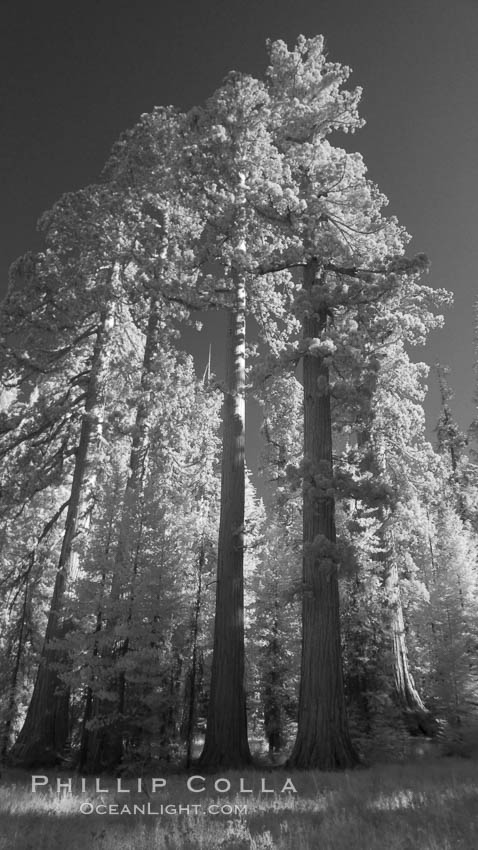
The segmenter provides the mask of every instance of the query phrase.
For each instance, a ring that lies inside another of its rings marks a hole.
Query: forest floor
[[[144,777],[142,790],[138,792],[136,778],[123,780],[118,791],[117,779],[100,777],[96,792],[95,779],[87,778],[83,793],[79,777],[72,777],[71,794],[66,785],[57,792],[57,781],[68,783],[67,775],[37,770],[36,791],[32,792],[32,775],[17,771],[5,771],[0,781],[0,850],[151,850],[320,850],[478,850],[478,761],[457,758],[437,758],[403,764],[381,765],[344,773],[296,772],[260,770],[222,773],[218,789],[227,788],[226,776],[232,785],[228,793],[213,789],[217,776],[192,779],[193,792],[187,788],[187,774],[164,775],[153,790],[152,780]],[[281,791],[289,778],[298,792]]]

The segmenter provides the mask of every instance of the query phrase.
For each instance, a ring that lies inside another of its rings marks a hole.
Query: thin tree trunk
[[[244,608],[243,575],[245,464],[245,287],[241,276],[233,274],[236,291],[236,306],[229,311],[226,345],[226,369],[223,432],[220,526],[219,532],[213,660],[205,744],[199,763],[202,769],[227,768],[238,768],[251,762],[247,733],[246,698],[244,679]]]
[[[290,767],[310,769],[342,769],[353,766],[357,760],[349,734],[344,697],[339,614],[339,594],[337,565],[334,559],[321,554],[317,547],[325,549],[336,543],[334,496],[325,493],[317,479],[328,479],[333,475],[331,411],[328,368],[321,357],[306,352],[303,363],[304,399],[304,456],[310,470],[304,481],[303,514],[303,627],[301,673],[297,738],[289,762]],[[320,312],[304,318],[303,327],[304,338],[319,338],[327,319],[325,307]],[[304,289],[308,292],[317,282],[318,260],[311,260],[304,270]]]
[[[95,700],[91,681],[87,688],[83,718],[78,767],[79,771],[88,770],[88,760],[90,756],[92,748],[92,739],[95,740],[95,734],[91,732],[88,725],[93,717],[94,712]],[[93,658],[98,657],[98,641],[97,637],[102,628],[102,613],[101,606],[97,613],[97,617],[95,629],[95,640],[93,648]],[[104,584],[104,578],[103,576],[102,589]]]
[[[97,754],[100,743],[100,730],[90,728],[90,723],[99,713],[98,701],[95,695],[95,690],[94,686],[98,675],[93,669],[90,674],[89,682],[86,690],[85,703],[81,728],[81,738],[78,765],[78,771],[88,772],[93,769],[98,759]],[[100,656],[100,634],[104,628],[104,621],[105,595],[107,587],[107,575],[103,572],[101,578],[101,587],[97,610],[92,653],[93,660]],[[116,517],[115,508],[118,502],[120,487],[117,481],[112,494],[112,506],[109,513],[106,543],[103,554],[105,563],[109,560]]]
[[[160,305],[156,298],[151,303],[143,357],[141,377],[141,395],[136,414],[129,460],[129,473],[125,488],[122,513],[114,565],[113,583],[111,596],[114,602],[121,592],[121,584],[131,580],[131,554],[136,545],[135,541],[142,519],[142,508],[138,510],[143,490],[149,444],[150,416],[153,397],[154,362],[159,350],[161,318]]]
[[[32,696],[24,724],[12,751],[12,757],[15,763],[27,766],[38,764],[45,766],[59,762],[67,742],[69,731],[69,694],[56,669],[63,659],[61,652],[53,643],[64,637],[70,625],[64,619],[64,601],[68,583],[75,569],[77,556],[74,549],[75,540],[81,532],[81,510],[84,505],[86,484],[92,482],[88,480],[90,446],[102,422],[101,407],[103,376],[107,355],[107,341],[110,325],[109,316],[104,312],[95,343],[74,469],[64,533],[42,653]]]
[[[347,623],[344,629],[345,633],[344,637],[347,648],[348,666],[346,679],[347,703],[350,711],[354,716],[355,724],[359,724],[365,735],[371,732],[371,720],[373,712],[370,697],[375,691],[377,686],[373,676],[369,672],[361,659],[363,655],[367,650],[368,641],[371,636],[359,633]],[[353,586],[349,591],[350,597],[348,602],[349,608],[349,621],[353,616],[357,617],[359,610],[356,596],[364,591],[357,576]]]
[[[115,672],[114,679],[108,685],[115,693],[115,701],[100,702],[96,704],[98,714],[112,714],[114,720],[91,737],[91,752],[87,754],[87,765],[89,770],[95,772],[102,770],[112,771],[120,765],[124,755],[124,741],[126,730],[125,719],[127,692],[127,681],[124,669],[120,669],[119,673]],[[129,602],[125,628],[126,634],[113,653],[113,659],[116,663],[125,657],[130,649],[130,638],[129,634],[134,610],[136,584],[138,573],[138,561],[141,544],[143,527],[143,517],[140,517],[140,525],[136,540],[136,547],[129,586]]]
[[[204,567],[205,561],[204,540],[202,540],[198,560],[198,571],[195,604],[193,612],[192,629],[192,648],[191,671],[189,686],[188,711],[186,733],[186,767],[189,768],[192,760],[192,749],[194,737],[194,728],[196,709],[196,692],[199,620],[202,602],[202,572]]]
[[[264,729],[268,743],[269,754],[277,753],[284,746],[284,679],[282,662],[283,656],[279,632],[279,600],[277,582],[276,578],[274,592],[274,611],[270,639],[266,649],[266,662],[268,666],[263,689],[263,701]]]
[[[2,737],[1,756],[1,760],[4,761],[6,757],[9,745],[11,730],[15,714],[16,704],[16,698],[21,661],[24,649],[24,637],[29,590],[30,588],[29,581],[30,575],[34,562],[34,552],[30,554],[30,563],[25,580],[24,595],[23,601],[15,660],[10,681],[7,711],[5,723]],[[12,644],[9,648],[9,656],[13,648],[13,640]]]
[[[41,543],[48,535],[69,503],[65,501],[45,525],[34,548],[30,550],[28,557],[28,566],[22,577],[24,584],[24,594],[15,660],[10,682],[8,702],[4,729],[2,737],[1,760],[5,759],[8,751],[11,731],[16,712],[16,702],[18,683],[22,657],[24,650],[24,640],[31,576],[36,560],[38,548]]]
[[[111,634],[120,617],[114,607],[118,602],[125,584],[129,584],[136,567],[139,541],[141,533],[143,507],[142,502],[147,455],[149,446],[150,415],[153,392],[152,382],[154,378],[153,365],[159,349],[161,317],[160,305],[157,299],[153,297],[150,307],[141,374],[141,396],[137,407],[129,460],[129,473],[125,487],[119,532],[114,562],[111,595],[113,610],[105,627]],[[115,768],[123,756],[122,729],[116,724],[114,728],[110,726],[89,736],[91,752],[85,754],[85,763],[92,772],[102,769],[106,764],[110,768]],[[125,690],[125,676],[121,673],[108,687],[116,690],[117,698],[116,704],[97,702],[95,714],[99,715],[116,711],[122,715]],[[128,641],[126,640],[115,657],[122,657],[128,652]],[[132,565],[132,555],[136,561]],[[136,555],[132,552],[136,546]],[[94,718],[92,713],[88,719]]]

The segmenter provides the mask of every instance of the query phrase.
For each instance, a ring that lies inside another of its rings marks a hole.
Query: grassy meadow
[[[124,780],[121,788],[131,788],[131,793],[118,793],[115,779],[101,778],[100,789],[109,788],[108,793],[96,793],[92,787],[93,780],[87,779],[86,792],[81,793],[80,779],[73,776],[71,793],[64,789],[56,790],[56,780],[65,781],[66,777],[57,773],[38,770],[34,774],[48,774],[49,783],[32,794],[30,774],[13,770],[3,772],[0,790],[0,850],[146,850],[215,850],[220,847],[242,850],[375,850],[478,850],[478,763],[473,760],[454,758],[436,758],[404,764],[380,765],[345,773],[295,772],[258,770],[243,772],[243,788],[253,789],[253,793],[238,794],[240,774],[232,772],[221,774],[231,782],[230,793],[217,793],[214,788],[215,777],[206,777],[203,792],[194,794],[186,788],[187,775],[166,776],[166,786],[154,792],[147,778],[143,779],[144,788],[138,793],[136,780]],[[289,775],[298,793],[279,793]],[[275,787],[275,793],[261,793],[261,777],[265,778],[265,787]],[[120,813],[125,804],[132,812],[135,803],[139,808],[136,814]],[[179,813],[181,805],[190,809]],[[197,779],[197,788],[204,785]]]

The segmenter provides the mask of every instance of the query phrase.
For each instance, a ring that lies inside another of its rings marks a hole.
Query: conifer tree
[[[232,73],[223,86],[211,97],[202,111],[193,111],[190,164],[198,196],[203,195],[205,261],[217,264],[219,281],[209,280],[209,300],[226,309],[227,316],[224,395],[221,506],[218,548],[218,568],[214,646],[205,745],[200,760],[201,767],[237,767],[251,762],[247,734],[244,651],[244,554],[245,467],[246,311],[258,316],[260,321],[281,315],[283,298],[275,294],[272,282],[265,277],[258,286],[251,273],[268,251],[268,232],[272,228],[255,213],[254,200],[267,190],[271,174],[276,174],[280,166],[263,121],[267,100],[263,86],[253,79]],[[207,278],[200,285],[206,287]]]
[[[118,266],[115,255],[111,256],[111,246],[119,247],[110,216],[103,221],[102,243],[97,234],[92,238],[99,210],[108,210],[109,199],[105,193],[93,188],[72,196],[66,196],[43,220],[47,250],[33,269],[26,292],[41,293],[42,284],[46,291],[46,297],[40,295],[39,323],[34,313],[26,316],[32,330],[23,354],[25,377],[31,372],[49,376],[57,374],[66,402],[70,402],[71,389],[78,379],[81,392],[76,400],[77,444],[75,448],[65,525],[41,658],[32,697],[23,727],[11,756],[20,763],[57,762],[69,738],[68,695],[59,678],[57,668],[63,652],[58,646],[70,626],[65,610],[65,594],[78,566],[77,543],[88,526],[93,504],[98,453],[101,448],[104,400],[115,305],[118,294]],[[6,352],[12,359],[19,359],[14,342]],[[25,299],[25,293],[13,293],[13,306]],[[78,370],[70,380],[69,360]],[[75,294],[67,291],[74,279],[78,288]],[[93,306],[89,300],[93,289],[97,295]],[[10,309],[6,314],[9,321],[13,319],[15,311]],[[24,439],[35,439],[35,429]],[[67,341],[66,345],[59,344],[62,335]]]
[[[96,338],[85,401],[85,405],[72,480],[64,533],[46,631],[44,646],[34,690],[24,725],[13,751],[14,760],[26,764],[56,762],[63,751],[68,737],[68,696],[60,682],[56,668],[59,656],[55,642],[64,636],[69,626],[63,615],[64,597],[68,580],[74,575],[75,565],[74,540],[80,530],[81,517],[88,508],[85,504],[85,486],[90,459],[89,454],[92,441],[102,419],[101,410],[109,318],[104,315]]]
[[[303,338],[298,354],[303,357],[304,389],[304,574],[303,647],[298,736],[289,764],[300,767],[342,768],[356,761],[347,730],[341,668],[334,487],[332,457],[332,397],[345,399],[353,417],[368,405],[375,381],[375,347],[392,339],[401,331],[396,306],[405,314],[409,338],[423,338],[426,328],[433,326],[434,293],[416,282],[425,265],[422,256],[411,262],[402,257],[407,236],[394,219],[381,216],[385,199],[367,178],[361,157],[332,147],[325,137],[333,130],[352,130],[361,125],[356,112],[360,92],[341,91],[350,70],[325,61],[322,38],[308,39],[300,38],[291,52],[282,41],[272,45],[268,79],[276,143],[287,165],[290,178],[286,200],[278,191],[263,215],[280,219],[290,238],[286,249],[275,256],[276,267],[303,267],[303,283],[294,308],[302,320]],[[321,663],[315,663],[319,646]]]
[[[399,720],[414,734],[434,734],[435,728],[434,719],[421,694],[412,671],[409,630],[404,602],[404,586],[414,580],[417,594],[422,595],[425,587],[410,553],[411,529],[415,527],[414,513],[421,510],[427,489],[434,480],[438,466],[437,459],[425,437],[424,391],[423,382],[426,371],[424,364],[413,364],[406,354],[402,340],[389,345],[381,355],[376,387],[373,395],[370,414],[360,435],[360,468],[369,478],[368,485],[361,490],[362,507],[359,512],[356,507],[352,522],[358,522],[368,534],[368,544],[363,552],[354,540],[354,546],[361,568],[359,575],[369,571],[377,583],[376,592],[375,630],[381,632],[382,662],[380,675],[382,679],[381,688],[388,702],[389,728]],[[367,665],[362,665],[363,678],[368,678]],[[366,514],[373,523],[367,527],[363,522]],[[370,609],[369,601],[363,600],[361,604]],[[382,723],[387,721],[386,712],[382,712]]]

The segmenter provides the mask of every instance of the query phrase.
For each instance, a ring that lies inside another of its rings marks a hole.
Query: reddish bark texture
[[[344,698],[339,613],[339,594],[337,564],[329,558],[325,559],[314,550],[313,544],[319,536],[332,544],[336,542],[334,497],[317,486],[316,475],[332,477],[332,432],[328,365],[320,355],[305,353],[303,369],[304,395],[304,456],[310,470],[304,481],[303,514],[303,626],[301,676],[297,738],[288,764],[294,768],[343,769],[352,766],[358,761],[349,736]],[[303,320],[303,338],[319,338],[328,320],[325,304]],[[304,269],[304,288],[308,293],[318,282],[319,264],[313,259]]]
[[[245,292],[243,282],[236,276],[236,308],[229,310],[226,349],[226,379],[224,408],[220,527],[219,531],[213,663],[205,744],[199,763],[203,769],[234,768],[248,764],[251,760],[247,736],[246,697],[244,682],[243,564],[245,465],[244,449],[245,429]]]

